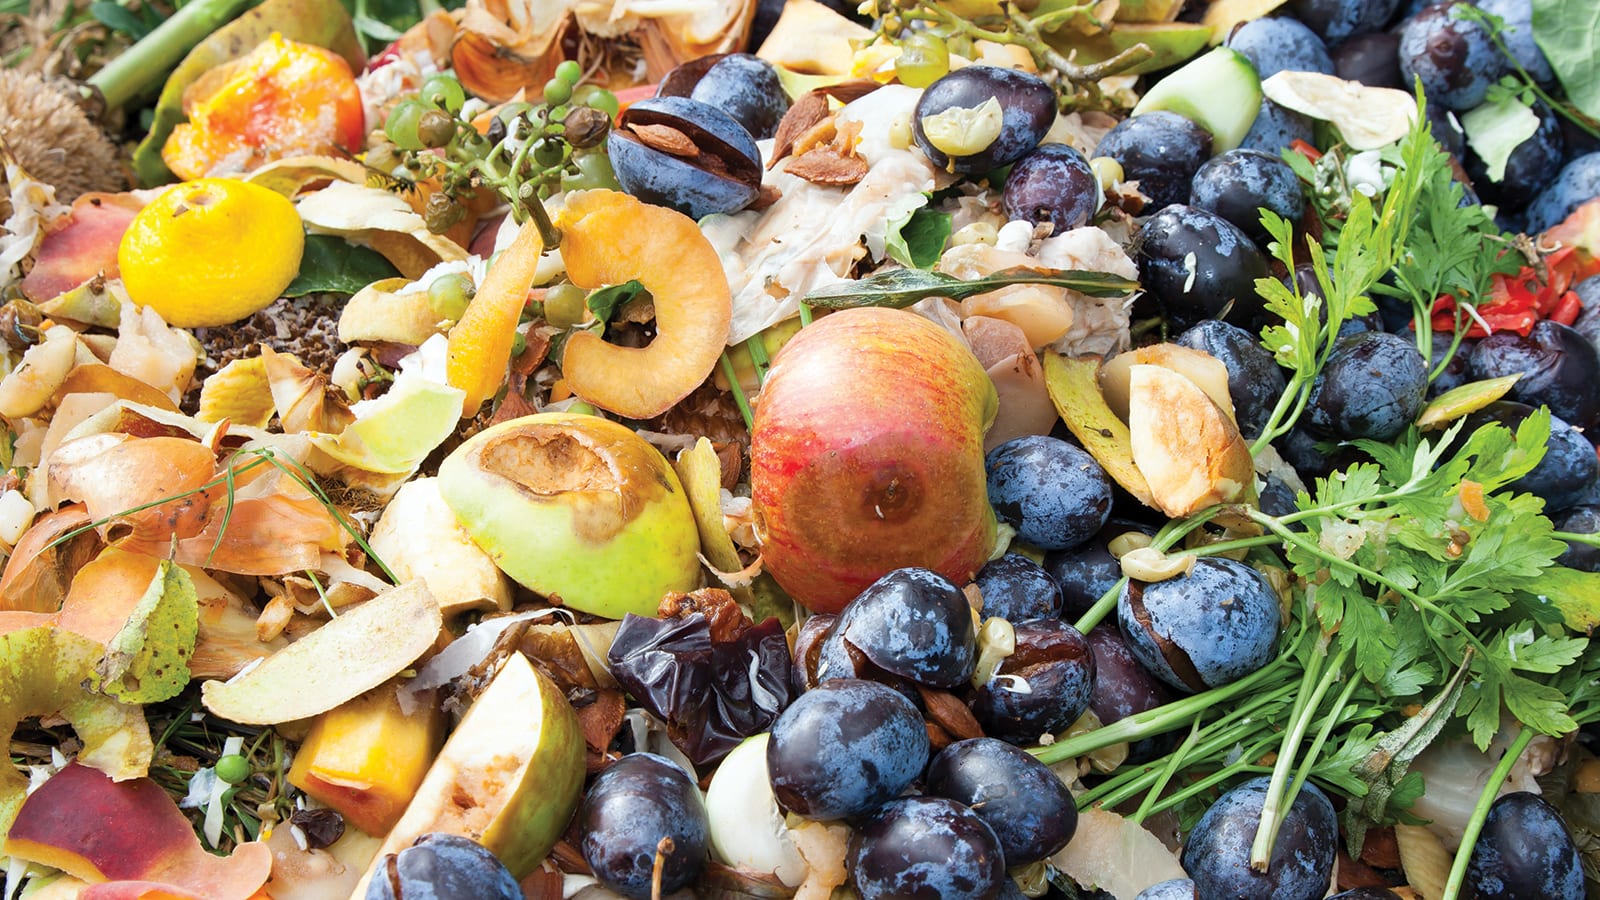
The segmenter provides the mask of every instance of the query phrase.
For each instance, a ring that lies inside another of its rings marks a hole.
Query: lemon
[[[125,288],[135,304],[151,307],[171,325],[189,328],[219,326],[238,321],[272,304],[297,275],[305,243],[301,220],[291,201],[270,189],[232,179],[206,178],[176,185],[155,199],[132,220],[118,247],[118,263]]]

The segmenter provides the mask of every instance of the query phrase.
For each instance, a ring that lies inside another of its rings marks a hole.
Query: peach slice
[[[210,900],[245,900],[255,895],[271,872],[271,854],[264,843],[241,843],[228,858],[213,857],[200,844],[186,817],[162,788],[147,777],[118,782],[98,770],[74,762],[49,779],[24,801],[5,839],[4,852],[10,856],[55,868],[91,883],[111,882],[99,891],[91,887],[83,896],[145,896],[204,897]],[[139,892],[117,890],[112,886],[130,882],[142,884]]]
[[[561,217],[563,259],[571,280],[582,288],[595,288],[636,279],[653,295],[657,336],[644,348],[625,348],[605,343],[599,336],[584,331],[573,334],[566,345],[561,370],[574,394],[594,405],[630,418],[643,419],[661,415],[702,383],[711,374],[727,342],[732,312],[730,291],[719,256],[693,220],[675,211],[641,202],[628,195],[610,191],[588,191],[570,196]]]

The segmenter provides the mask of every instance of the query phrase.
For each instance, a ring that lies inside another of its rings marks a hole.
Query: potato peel
[[[241,724],[270,725],[307,718],[333,708],[385,682],[406,668],[432,646],[443,624],[439,606],[424,582],[414,579],[342,614],[229,682],[209,681],[202,685],[202,702],[211,713]]]

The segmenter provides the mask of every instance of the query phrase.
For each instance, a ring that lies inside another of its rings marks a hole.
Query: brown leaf
[[[741,446],[738,442],[713,442],[713,448],[718,458],[720,465],[720,482],[721,486],[731,491],[737,487],[743,467],[743,458]]]
[[[924,704],[928,720],[937,724],[959,741],[983,736],[982,728],[969,709],[960,699],[950,692],[926,687],[919,685],[918,689]]]
[[[775,133],[772,158],[768,165],[769,169],[791,153],[798,137],[808,131],[828,117],[828,101],[825,95],[817,91],[811,91],[797,99],[780,121]]]
[[[698,155],[699,151],[691,139],[681,131],[666,125],[641,123],[628,126],[645,145],[671,155],[688,158]]]
[[[524,900],[561,900],[564,895],[563,889],[564,879],[563,875],[559,870],[541,866],[523,879],[519,884]]]
[[[868,173],[868,163],[859,156],[841,154],[830,146],[811,150],[790,160],[785,168],[785,172],[816,184],[834,186],[844,186],[856,184]]]
[[[577,708],[576,712],[586,746],[595,753],[603,753],[610,745],[621,725],[626,707],[626,698],[622,692],[613,688],[602,688],[594,693],[594,702]]]

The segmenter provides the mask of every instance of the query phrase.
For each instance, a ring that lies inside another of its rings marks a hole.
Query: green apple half
[[[472,539],[514,580],[543,595],[558,595],[565,606],[614,619],[630,612],[653,617],[664,593],[697,588],[700,576],[698,528],[676,473],[659,451],[626,427],[600,417],[566,413],[543,413],[502,423],[471,438],[450,455],[439,468],[438,483],[441,496]]]
[[[560,838],[580,799],[585,772],[583,738],[576,714],[559,688],[518,653],[513,653],[472,705],[435,760],[398,823],[391,830],[353,897],[364,897],[367,884],[386,855],[408,848],[420,835],[441,831],[473,839],[492,851],[519,880],[534,869]]]

